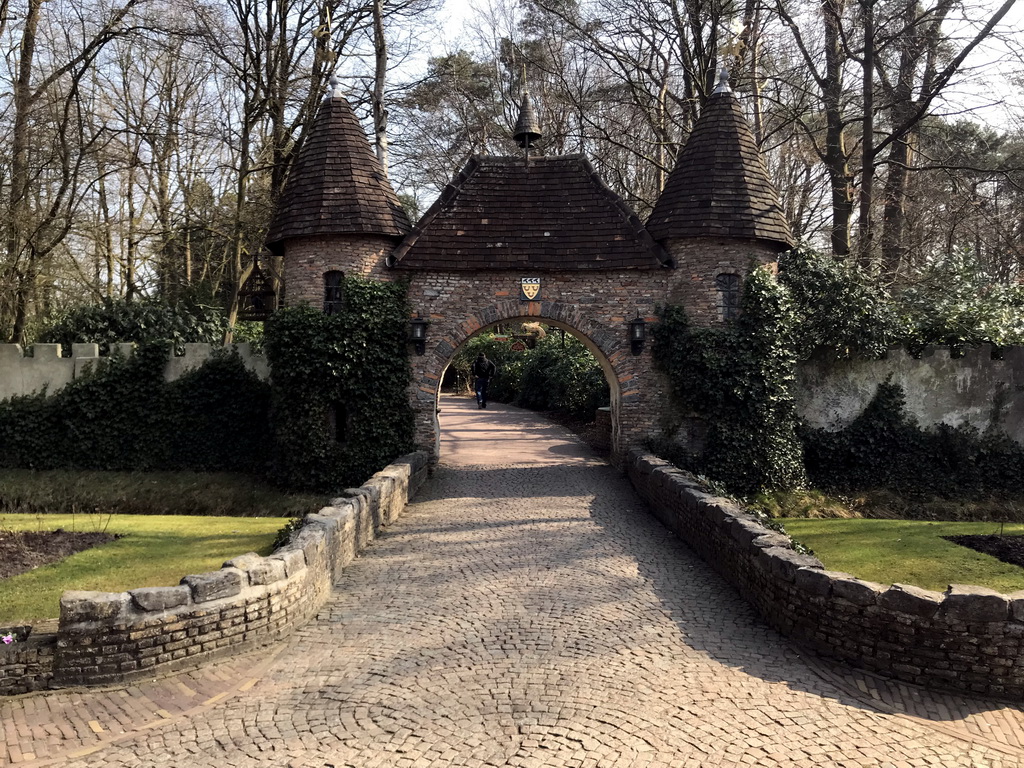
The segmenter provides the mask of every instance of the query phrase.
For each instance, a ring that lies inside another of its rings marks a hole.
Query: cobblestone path
[[[442,465],[398,523],[351,566],[319,617],[266,660],[253,679],[223,699],[124,736],[62,766],[389,766],[657,767],[666,766],[1021,766],[1019,709],[936,698],[877,682],[843,669],[830,670],[767,629],[729,587],[649,516],[622,477],[561,431],[524,412],[496,405],[478,413],[472,401],[444,400],[442,418],[446,431]],[[872,695],[892,710],[918,711],[890,699],[917,698],[922,718],[881,712],[866,704]]]

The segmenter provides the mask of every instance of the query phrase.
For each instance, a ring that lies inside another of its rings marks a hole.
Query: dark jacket
[[[472,368],[472,372],[475,378],[490,379],[496,373],[496,365],[491,361],[486,358],[475,360]]]

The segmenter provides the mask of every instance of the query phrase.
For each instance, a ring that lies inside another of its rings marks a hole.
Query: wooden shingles
[[[786,250],[792,243],[791,231],[760,153],[737,100],[730,92],[721,92],[711,96],[682,151],[647,224],[648,231],[660,242],[673,238],[704,237],[722,237],[766,241]]]
[[[351,107],[342,96],[326,98],[321,105],[314,125],[294,164],[267,235],[267,246],[279,252],[285,240],[297,237],[339,234],[375,234],[400,238],[410,231],[409,221],[382,169]]]
[[[668,258],[624,202],[603,184],[588,161],[581,156],[535,157],[527,164],[523,157],[496,157],[478,156],[471,159],[393,254],[397,268],[455,270],[502,269],[559,270],[657,268]]]

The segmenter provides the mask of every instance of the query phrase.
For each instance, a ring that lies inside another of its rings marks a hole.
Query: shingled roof
[[[758,148],[737,99],[726,87],[711,96],[682,151],[647,224],[648,231],[661,243],[670,238],[721,237],[766,241],[784,251],[792,245],[792,234]]]
[[[374,234],[400,238],[409,232],[411,224],[347,100],[336,90],[321,103],[314,125],[295,161],[267,235],[267,246],[280,254],[284,240],[297,237],[346,234]]]
[[[523,157],[473,156],[393,254],[392,265],[401,268],[456,270],[502,269],[554,270],[656,268],[669,259],[625,203],[602,183],[584,156],[532,157],[527,165]]]

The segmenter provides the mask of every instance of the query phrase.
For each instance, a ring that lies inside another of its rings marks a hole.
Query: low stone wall
[[[35,637],[0,648],[0,694],[8,695],[47,688],[118,683],[163,673],[272,642],[314,617],[343,569],[373,540],[380,528],[394,522],[427,475],[427,454],[418,451],[393,463],[364,483],[310,516],[289,543],[265,558],[250,552],[228,561],[219,571],[185,576],[178,586],[136,589],[121,593],[65,592],[61,601],[57,635]]]
[[[731,501],[703,493],[686,475],[661,459],[635,451],[629,455],[626,468],[631,481],[657,517],[730,582],[780,632],[824,655],[900,680],[937,688],[1017,700],[1024,700],[1024,591],[1005,595],[981,587],[952,585],[944,594],[900,584],[885,586],[856,579],[848,574],[826,571],[818,559],[794,552],[789,538],[764,527]]]
[[[51,396],[93,366],[101,364],[110,358],[99,354],[99,345],[92,343],[77,343],[72,345],[71,357],[62,357],[60,344],[33,344],[31,355],[26,355],[21,346],[14,344],[0,344],[0,401],[11,397],[32,394],[45,388]],[[189,343],[184,345],[183,355],[169,354],[163,377],[168,381],[174,381],[188,371],[202,366],[213,353],[215,346],[207,343]],[[262,379],[269,378],[269,368],[266,358],[252,352],[250,344],[241,343],[233,345],[246,366]],[[130,355],[135,346],[131,343],[118,343],[111,346],[125,356]]]

